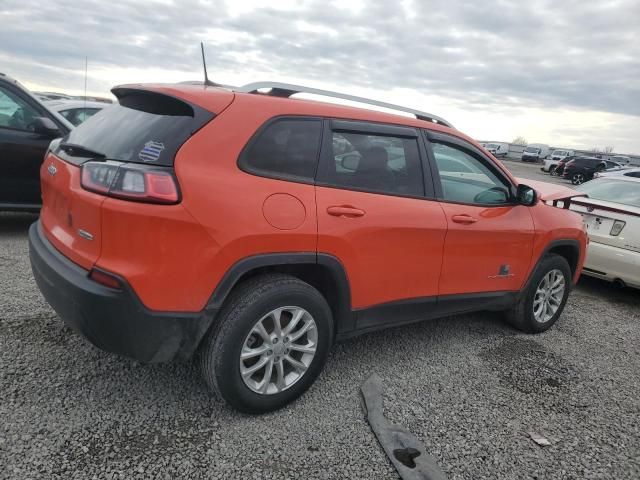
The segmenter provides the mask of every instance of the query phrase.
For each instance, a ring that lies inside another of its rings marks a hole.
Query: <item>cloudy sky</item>
[[[199,42],[206,42],[210,77],[222,83],[242,84],[260,80],[278,80],[337,90],[425,110],[441,116],[474,138],[510,141],[521,134],[530,141],[577,148],[613,146],[621,153],[640,153],[640,0],[538,0],[516,1],[494,0],[349,0],[271,1],[123,0],[112,2],[97,0],[0,0],[0,69],[32,88],[82,93],[84,86],[84,58],[89,57],[88,92],[105,95],[114,84],[153,81],[170,82],[202,78]]]

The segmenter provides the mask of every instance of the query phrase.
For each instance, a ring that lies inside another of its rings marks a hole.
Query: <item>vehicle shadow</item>
[[[629,287],[622,288],[604,280],[582,275],[577,286],[578,291],[587,295],[630,306],[640,306],[640,290]]]
[[[38,213],[10,212],[0,212],[0,234],[14,234],[28,231],[29,226],[38,219]]]

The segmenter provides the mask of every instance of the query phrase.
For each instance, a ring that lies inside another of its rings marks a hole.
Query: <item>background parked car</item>
[[[50,101],[46,103],[47,107],[57,112],[64,117],[76,127],[102,109],[110,105],[102,102],[94,102],[78,100],[60,100],[58,101]]]
[[[625,176],[629,177],[640,178],[640,168],[623,168],[619,169],[601,172],[597,172],[594,174],[594,178],[614,177],[619,176]]]
[[[574,156],[568,156],[570,157],[565,157],[564,159],[557,161],[556,165],[554,166],[550,166],[549,172],[551,176],[562,176],[564,170],[564,166],[570,161],[578,157]]]
[[[529,144],[524,150],[521,157],[521,160],[526,162],[530,161],[537,162],[544,159],[548,157],[550,153],[550,149],[548,145],[542,144]]]
[[[552,152],[551,156],[551,160],[554,160],[558,161],[575,155],[573,150],[561,149],[556,149]]]
[[[621,175],[602,178],[598,178],[576,189],[587,194],[589,198],[579,198],[572,200],[571,209],[581,214],[588,229],[590,239],[583,273],[625,286],[640,288],[640,179]]]
[[[623,165],[628,165],[631,161],[630,157],[621,155],[615,155],[610,158],[610,160],[620,164]]]
[[[593,157],[578,157],[567,162],[564,166],[563,172],[562,174],[564,178],[571,180],[572,184],[579,185],[592,179],[595,173],[608,170],[619,170],[623,168],[621,165],[614,162]]]
[[[65,135],[75,128],[64,117],[49,109],[16,80],[0,73],[0,163],[3,171],[0,177],[0,210],[38,210],[41,204],[40,181],[39,171],[48,147],[52,139]]]
[[[487,150],[496,157],[506,157],[509,151],[509,144],[505,143],[489,143],[485,145],[486,150]]]

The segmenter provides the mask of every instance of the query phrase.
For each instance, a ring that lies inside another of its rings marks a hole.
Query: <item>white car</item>
[[[619,285],[640,288],[640,179],[621,175],[595,179],[580,186],[575,189],[588,196],[572,199],[570,208],[582,215],[589,234],[589,242],[583,273],[587,275],[618,283]]]
[[[640,178],[640,168],[636,167],[637,168],[622,168],[617,170],[600,172],[594,174],[594,178],[614,177],[621,176]]]
[[[103,102],[96,102],[80,100],[52,100],[45,102],[48,108],[57,112],[74,125],[77,126],[99,111],[111,105]]]
[[[489,152],[496,157],[507,157],[509,150],[509,144],[503,143],[497,143],[488,143],[484,145],[485,149]]]
[[[557,166],[560,161],[560,159],[545,159],[543,164],[541,168],[541,170],[545,172],[549,172]]]

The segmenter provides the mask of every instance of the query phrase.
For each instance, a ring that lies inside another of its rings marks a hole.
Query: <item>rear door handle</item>
[[[361,217],[365,215],[365,211],[351,206],[329,206],[327,209],[327,213],[330,215],[340,217],[347,217],[351,218],[356,217]]]
[[[461,214],[459,215],[453,215],[452,217],[452,221],[456,223],[465,224],[471,224],[477,222],[477,219],[469,215],[465,214]]]

